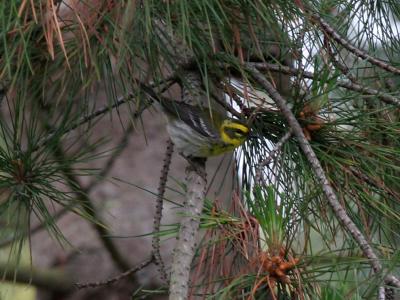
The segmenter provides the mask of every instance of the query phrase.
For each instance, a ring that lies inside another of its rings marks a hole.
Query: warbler
[[[244,143],[249,136],[250,130],[246,124],[236,119],[226,117],[217,111],[190,105],[182,102],[166,100],[160,102],[167,119],[167,129],[171,139],[180,153],[186,157],[206,157],[219,155],[233,150]]]

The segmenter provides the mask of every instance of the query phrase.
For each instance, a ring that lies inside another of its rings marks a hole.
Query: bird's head
[[[225,119],[222,124],[220,128],[220,135],[222,140],[226,143],[235,146],[235,147],[239,146],[244,143],[247,138],[248,138],[250,131],[249,127],[245,124],[237,120],[233,119]]]

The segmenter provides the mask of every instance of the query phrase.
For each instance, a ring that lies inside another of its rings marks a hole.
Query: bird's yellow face
[[[220,128],[220,136],[224,143],[237,147],[244,143],[248,136],[250,131],[248,127],[245,125],[236,121],[237,120],[233,121],[229,119],[225,119],[227,120],[224,120]]]

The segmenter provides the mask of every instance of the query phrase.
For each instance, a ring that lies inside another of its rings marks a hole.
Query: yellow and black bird
[[[182,102],[172,101],[162,101],[161,105],[168,121],[167,129],[172,140],[178,151],[187,157],[205,157],[214,156],[231,151],[245,142],[249,135],[250,129],[245,123],[233,118],[229,118],[214,110],[190,105]]]
[[[217,111],[204,107],[190,105],[183,102],[169,100],[155,94],[153,90],[143,85],[142,89],[155,100],[160,103],[162,110],[167,118],[167,130],[177,150],[185,157],[207,157],[214,156],[228,152],[243,144],[250,135],[250,128],[246,123],[236,119],[227,117]]]

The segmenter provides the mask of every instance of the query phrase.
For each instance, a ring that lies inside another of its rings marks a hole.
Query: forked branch
[[[114,277],[104,281],[93,282],[81,283],[77,283],[73,284],[79,289],[91,288],[95,288],[107,285],[110,285],[117,282],[138,272],[154,262],[154,257],[152,254],[150,257],[138,265]]]

